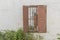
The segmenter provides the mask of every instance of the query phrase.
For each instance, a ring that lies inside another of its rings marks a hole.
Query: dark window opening
[[[35,7],[28,7],[28,24],[29,28],[28,26],[29,30],[29,31],[33,31],[34,32],[38,30],[37,27],[37,18],[36,20],[37,16],[37,8]]]

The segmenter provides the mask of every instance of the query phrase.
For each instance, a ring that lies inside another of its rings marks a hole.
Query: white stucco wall
[[[43,40],[55,40],[58,32],[59,34],[60,32],[60,1],[58,0],[0,0],[0,31],[3,30],[7,30],[7,29],[11,30],[15,30],[21,27],[23,27],[23,13],[22,6],[25,5],[47,5],[47,33],[42,33],[44,34],[41,33],[42,36],[44,36],[45,39]]]

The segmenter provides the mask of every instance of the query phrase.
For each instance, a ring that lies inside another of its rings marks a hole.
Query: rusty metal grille
[[[34,23],[34,16],[38,15],[37,14],[37,8],[35,7],[29,7],[28,10],[28,19],[29,31],[34,31],[35,26]]]

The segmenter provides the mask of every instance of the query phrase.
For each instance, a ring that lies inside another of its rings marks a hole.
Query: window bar
[[[37,11],[37,7],[36,9],[36,14],[38,18]],[[38,19],[36,19],[37,21],[37,26],[38,24]],[[37,32],[38,30],[38,25],[37,27]]]
[[[33,10],[33,6],[32,9],[32,28],[34,32],[34,25],[33,20],[34,22],[33,17],[33,13],[34,15]]]
[[[35,7],[32,7],[32,28],[34,32],[34,22],[33,24],[34,20],[34,15],[33,11],[34,13],[33,8]]]
[[[29,8],[28,12],[29,14],[28,15],[29,21],[28,19],[29,23],[29,31],[34,31],[34,25],[35,27],[34,21],[34,17],[36,14],[36,10],[37,12],[36,7],[29,7],[28,10]]]
[[[31,16],[30,14],[31,18],[31,31],[33,31],[32,28],[32,14],[33,10],[31,6]]]
[[[30,29],[31,28],[30,30],[32,30],[31,20],[32,8],[30,7],[31,8],[30,19],[30,27],[31,25]]]
[[[29,27],[31,31],[31,7],[30,9],[30,26]]]
[[[37,16],[37,8],[35,8],[36,18]],[[37,30],[37,22],[36,23],[36,32]],[[37,17],[36,20],[37,21]]]
[[[34,16],[35,18],[35,6],[33,10],[34,10]],[[35,25],[34,23],[34,27],[35,29]],[[36,19],[34,19],[34,20],[35,20]],[[35,30],[34,29],[34,31],[35,31]]]
[[[30,31],[30,12],[31,10],[29,6],[28,11],[28,17],[29,29]]]
[[[35,6],[33,9],[33,19],[35,15],[34,16],[35,12]],[[35,29],[35,24],[34,27]],[[34,20],[35,20],[35,19],[34,18]],[[35,31],[35,30],[34,29],[34,31]]]
[[[32,8],[30,6],[30,14],[29,12],[30,16],[30,23],[29,28],[31,32],[31,18]]]

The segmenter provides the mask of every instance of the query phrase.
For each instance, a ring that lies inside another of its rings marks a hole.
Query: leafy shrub
[[[1,31],[0,34],[0,40],[4,40],[4,35]]]
[[[16,40],[16,32],[14,31],[6,31],[5,35],[4,33],[5,37],[4,36],[5,40]]]
[[[60,34],[56,34],[58,35],[57,39],[60,40]]]
[[[25,32],[24,34],[23,30],[19,29],[16,33],[16,37],[17,39],[15,40],[25,40]]]
[[[42,40],[42,37],[41,36],[36,36],[36,39],[33,34],[34,33],[24,33],[22,29],[20,29],[16,31],[8,31],[10,30],[6,31],[5,30],[5,34],[4,32],[0,32],[0,40]],[[39,37],[40,39],[37,38]]]

